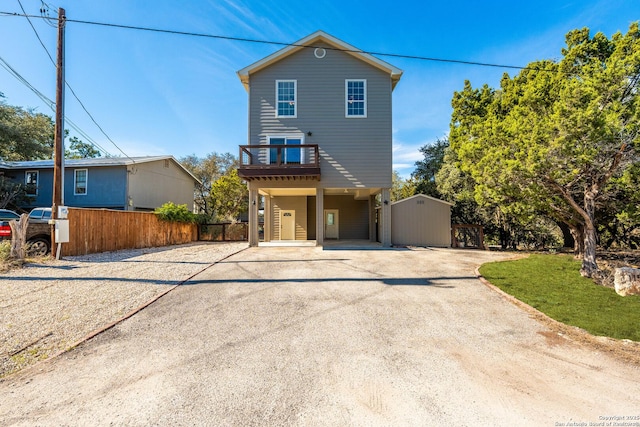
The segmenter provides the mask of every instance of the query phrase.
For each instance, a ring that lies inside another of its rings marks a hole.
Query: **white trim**
[[[367,79],[345,79],[345,118],[367,118]],[[364,115],[349,115],[348,111],[349,107],[348,86],[350,82],[363,82],[364,86],[364,97],[363,101],[356,101],[359,102],[364,102]]]
[[[293,79],[280,79],[275,81],[275,117],[280,118],[297,118],[298,104],[297,84],[297,80]],[[279,103],[281,102],[278,97],[279,93],[279,86],[278,88],[279,83],[290,83],[293,82],[294,86],[294,101],[293,99],[294,115],[279,115]]]
[[[247,91],[249,90],[249,76],[254,73],[306,47],[322,47],[317,45],[324,42],[335,48],[342,50],[346,53],[359,59],[389,74],[392,81],[392,89],[394,88],[402,76],[403,72],[402,70],[359,49],[341,40],[322,31],[317,31],[282,49],[238,71],[237,74],[241,81]]]
[[[27,192],[26,194],[29,196],[38,195],[39,179],[39,171],[37,170],[26,170],[25,172],[25,176],[24,180],[25,184],[25,188],[26,187],[33,184],[28,183],[27,180],[27,175],[30,173],[36,173],[35,191],[36,192],[32,193]]]
[[[82,169],[74,169],[74,195],[79,196],[84,196],[88,194],[88,171],[87,167]],[[85,188],[84,186],[85,192],[83,193],[78,193],[77,190],[78,189],[77,182],[77,173],[80,171],[85,171],[86,175],[85,176]]]

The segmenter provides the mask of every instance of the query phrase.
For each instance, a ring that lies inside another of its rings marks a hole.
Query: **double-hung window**
[[[76,169],[74,172],[74,195],[86,195],[87,193],[88,169]]]
[[[366,81],[367,80],[345,80],[345,114],[347,118],[355,117],[362,118],[367,118]]]
[[[276,117],[282,117],[297,118],[297,80],[276,80]]]
[[[26,194],[29,195],[34,195],[34,196],[38,194],[38,185],[39,171],[26,171],[25,176]]]

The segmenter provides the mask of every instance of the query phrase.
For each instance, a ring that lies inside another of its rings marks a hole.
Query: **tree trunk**
[[[586,214],[584,229],[584,253],[582,259],[582,266],[580,272],[583,277],[596,278],[599,272],[599,270],[596,262],[597,234],[594,218],[595,214],[595,197],[596,193],[592,191],[586,191],[584,199],[584,206]]]
[[[21,260],[25,259],[26,251],[26,237],[29,218],[28,214],[22,214],[19,220],[11,220],[9,223],[12,233],[12,237],[10,257],[14,259]]]
[[[573,238],[574,242],[574,253],[577,257],[582,258],[584,254],[585,240],[584,228],[581,224],[577,226],[570,226],[570,232]]]
[[[557,222],[557,226],[558,225],[562,233],[563,237],[563,248],[572,248],[576,249],[576,241],[573,235],[571,228],[567,223],[561,222]]]

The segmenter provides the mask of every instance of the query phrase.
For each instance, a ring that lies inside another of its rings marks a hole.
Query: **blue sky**
[[[47,0],[51,16],[56,16],[58,6],[65,8],[69,19],[165,29],[278,42],[294,42],[319,29],[365,51],[522,66],[539,59],[560,58],[566,32],[583,26],[610,36],[617,31],[626,32],[631,22],[640,19],[640,0],[542,0],[526,2],[502,1],[332,1],[314,2],[293,0],[285,2],[240,0],[169,1],[91,0]],[[230,152],[237,156],[238,146],[247,142],[247,95],[237,76],[236,71],[278,50],[281,46],[127,30],[70,22],[66,29],[66,79],[104,131],[129,156],[169,154],[179,158],[191,154],[202,157],[211,152]],[[418,148],[448,133],[453,91],[460,90],[466,78],[476,87],[486,83],[495,88],[504,72],[514,74],[514,70],[379,56],[405,71],[393,97],[393,124],[394,168],[406,177],[412,172],[414,162],[421,158]],[[0,57],[49,98],[55,100],[55,69],[25,18],[0,16]],[[46,104],[4,69],[0,67],[0,89],[7,103],[54,115]],[[109,153],[123,155],[97,128],[67,90],[65,115]],[[56,29],[41,19],[31,21],[55,59]],[[40,15],[41,0],[21,0],[27,14]],[[0,12],[21,12],[18,0],[0,0]],[[79,134],[70,128],[70,136]]]

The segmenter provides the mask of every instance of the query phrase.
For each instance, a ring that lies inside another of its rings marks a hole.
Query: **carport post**
[[[259,225],[258,212],[259,208],[258,191],[257,189],[251,189],[250,187],[249,194],[249,244],[252,248],[258,246],[259,242]]]
[[[377,228],[376,219],[376,197],[377,196],[373,195],[369,197],[369,239],[372,243],[377,241],[376,231],[377,233],[376,226]]]
[[[323,188],[317,188],[316,191],[316,246],[323,246],[324,234],[324,193]]]
[[[390,189],[386,188],[381,190],[381,219],[382,223],[381,234],[380,239],[383,247],[392,247],[391,230],[391,206]]]

